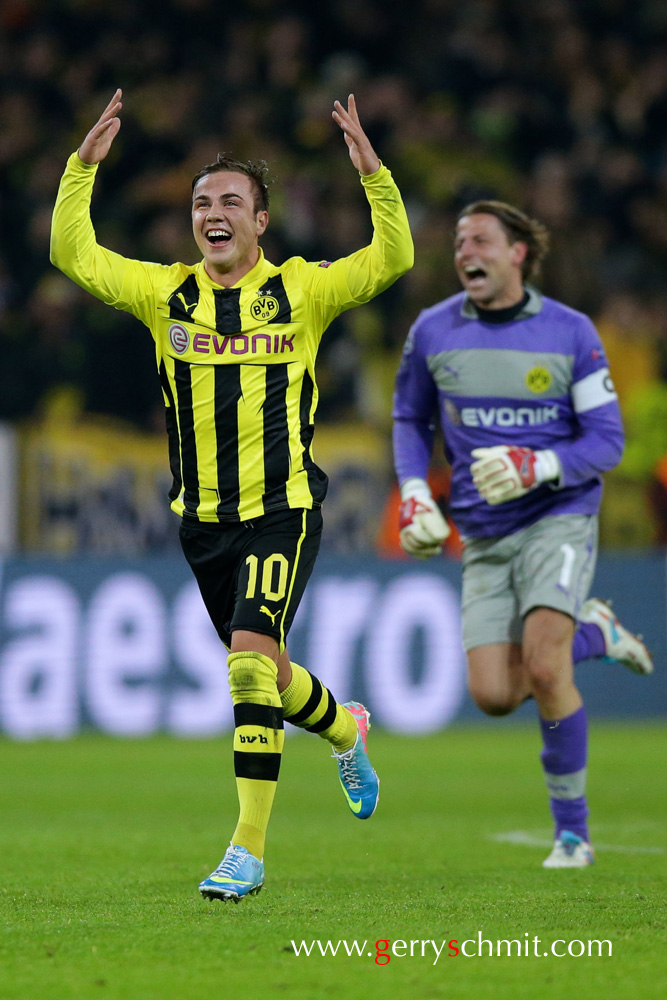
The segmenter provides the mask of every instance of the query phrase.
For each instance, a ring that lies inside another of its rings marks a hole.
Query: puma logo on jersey
[[[198,303],[199,302],[194,302],[188,303],[185,297],[182,292],[178,291],[175,296],[176,299],[180,301],[184,309],[188,316],[191,316]]]
[[[264,605],[262,605],[259,610],[264,613],[270,617],[273,625],[275,625],[275,620],[280,612],[279,610],[273,613]]]

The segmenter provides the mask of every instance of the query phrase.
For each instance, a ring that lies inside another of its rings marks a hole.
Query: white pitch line
[[[553,841],[545,838],[533,835],[525,831],[512,831],[505,833],[490,834],[486,838],[499,843],[507,843],[524,846],[539,847],[553,847]],[[601,850],[605,852],[611,852],[629,854],[665,854],[664,849],[660,847],[646,846],[632,846],[613,844],[601,844],[596,841],[595,846],[596,851]]]

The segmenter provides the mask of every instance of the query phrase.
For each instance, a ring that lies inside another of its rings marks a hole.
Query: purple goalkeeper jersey
[[[452,467],[450,510],[461,533],[468,537],[495,537],[510,534],[550,514],[595,514],[599,508],[602,488],[601,473],[617,465],[623,450],[623,431],[619,407],[601,340],[588,317],[528,288],[528,300],[516,317],[505,323],[483,322],[463,292],[422,312],[409,332],[397,378],[393,409],[395,462],[399,483],[410,477],[427,478],[436,419],[440,421],[444,436],[445,454]],[[562,477],[558,483],[541,485],[521,498],[491,507],[474,487],[470,471],[473,448],[512,445],[553,450],[561,461]]]

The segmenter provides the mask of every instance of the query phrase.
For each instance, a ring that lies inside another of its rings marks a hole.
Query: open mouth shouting
[[[228,230],[221,228],[214,228],[206,231],[206,239],[210,246],[218,247],[225,245],[232,239],[232,235]]]
[[[256,210],[254,184],[250,177],[234,171],[221,170],[205,174],[197,183],[193,191],[192,214],[192,228],[195,241],[205,260],[205,268],[212,279],[228,287],[234,284],[257,264],[260,254],[258,242],[268,223],[268,210]]]
[[[487,272],[479,266],[470,264],[465,266],[463,269],[463,273],[466,286],[472,288],[480,287],[484,282],[487,276]]]

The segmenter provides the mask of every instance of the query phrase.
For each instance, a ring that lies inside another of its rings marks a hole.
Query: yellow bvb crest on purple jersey
[[[547,368],[540,366],[536,366],[528,371],[525,381],[526,385],[530,391],[539,394],[543,393],[548,390],[552,382],[552,376]]]

